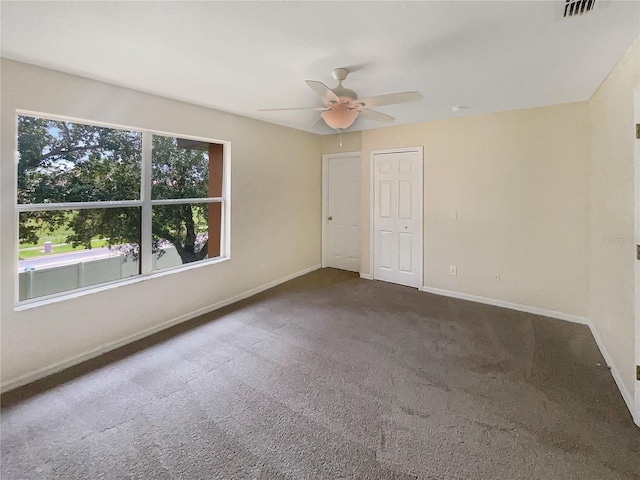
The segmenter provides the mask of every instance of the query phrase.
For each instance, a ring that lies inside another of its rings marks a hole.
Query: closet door
[[[423,166],[421,151],[405,151],[394,153],[375,153],[373,162],[374,176],[374,278],[417,288],[422,287],[422,210]]]

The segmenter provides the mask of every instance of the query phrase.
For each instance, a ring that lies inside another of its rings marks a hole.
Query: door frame
[[[634,255],[635,291],[635,365],[640,367],[640,259],[637,258],[636,245],[640,245],[640,139],[636,138],[636,124],[640,124],[640,84],[638,84],[634,90],[634,186],[634,197],[635,229]],[[635,384],[634,421],[640,428],[640,379],[636,379]]]
[[[390,149],[372,150],[370,154],[369,173],[369,230],[369,269],[370,279],[375,280],[374,268],[375,242],[374,238],[375,208],[375,172],[374,163],[375,155],[380,154],[384,154],[405,153],[410,152],[419,153],[422,163],[422,177],[421,182],[422,190],[421,201],[419,207],[420,210],[419,215],[420,220],[419,224],[421,249],[420,272],[419,276],[421,285],[417,288],[421,288],[424,284],[424,170],[424,149],[421,145],[414,147],[407,147]]]
[[[357,158],[361,160],[361,151],[353,151],[351,152],[324,154],[322,156],[322,218],[321,222],[322,228],[322,241],[321,264],[322,268],[326,268],[327,251],[327,227],[328,205],[328,197],[329,177],[328,166],[329,160],[337,158]],[[362,174],[360,179],[362,182]]]

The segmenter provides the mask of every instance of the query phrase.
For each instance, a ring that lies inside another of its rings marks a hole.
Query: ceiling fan
[[[350,72],[345,68],[337,68],[332,71],[332,76],[339,84],[332,90],[320,81],[306,80],[307,85],[318,95],[322,98],[323,106],[267,109],[263,109],[258,111],[301,110],[313,110],[322,112],[317,120],[312,123],[311,128],[321,119],[331,128],[341,131],[351,126],[358,117],[387,123],[395,121],[395,117],[370,109],[373,107],[390,105],[416,101],[422,99],[422,94],[416,91],[388,94],[359,99],[355,91],[345,88],[342,84]]]

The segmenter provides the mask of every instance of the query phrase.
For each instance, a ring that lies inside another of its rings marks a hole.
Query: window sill
[[[219,257],[212,259],[175,267],[159,270],[147,275],[140,275],[122,280],[118,280],[84,288],[23,301],[15,304],[14,311],[22,311],[44,306],[96,293],[142,282],[186,271],[200,268],[228,261],[231,257]]]

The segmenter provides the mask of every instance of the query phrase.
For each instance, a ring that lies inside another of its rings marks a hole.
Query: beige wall
[[[0,194],[1,249],[0,256],[2,360],[1,382],[5,384],[19,377],[79,356],[250,290],[318,265],[321,251],[321,173],[320,136],[302,132],[24,64],[2,60],[2,91]],[[14,311],[14,278],[16,242],[14,224],[16,109],[21,109],[161,131],[230,141],[232,156],[232,196],[231,261],[193,269],[22,311]],[[259,269],[265,259],[266,269]]]
[[[624,394],[628,403],[634,391],[634,304],[635,300],[634,279],[634,90],[640,83],[640,38],[638,38],[599,88],[590,101],[592,124],[591,132],[590,243],[590,318],[599,337],[622,381]]]
[[[447,290],[582,317],[588,317],[589,268],[588,259],[590,122],[588,104],[583,102],[366,131],[362,133],[364,195],[369,195],[369,164],[371,151],[401,147],[423,146],[425,160],[424,179],[424,286]],[[369,234],[363,237],[363,270],[369,274]],[[369,229],[368,202],[362,217],[365,230]],[[449,275],[449,265],[457,265],[457,276]],[[502,276],[500,284],[492,281],[495,274]],[[457,220],[451,220],[449,213],[457,210]]]
[[[340,134],[325,135],[321,137],[321,149],[323,154],[343,153],[352,152],[357,152],[361,151],[361,140],[362,132],[347,132]],[[340,145],[341,139],[342,141],[342,145]]]

